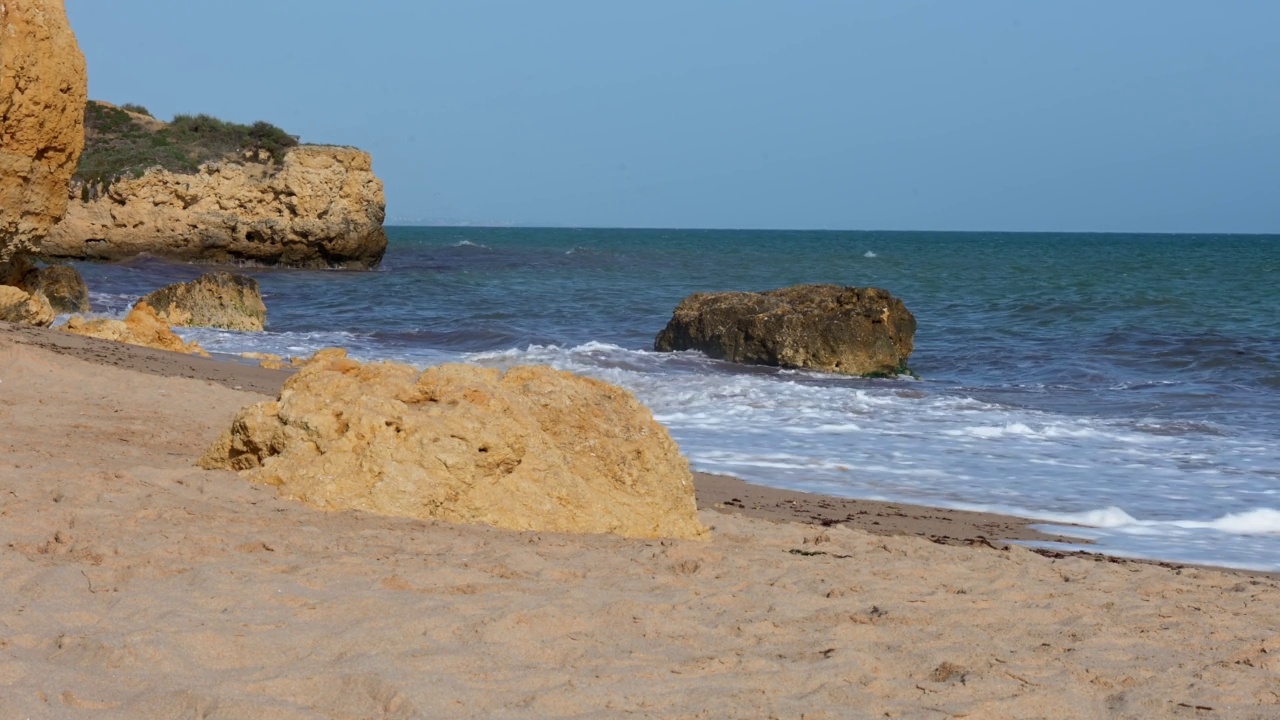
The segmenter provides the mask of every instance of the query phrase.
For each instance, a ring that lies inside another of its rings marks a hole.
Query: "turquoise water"
[[[368,273],[247,270],[261,281],[269,310],[269,333],[259,335],[199,330],[185,332],[213,351],[302,353],[333,344],[350,348],[358,357],[398,359],[424,365],[453,359],[498,366],[540,361],[623,384],[649,405],[699,469],[734,474],[762,484],[845,495],[1004,511],[1052,522],[1085,523],[1085,534],[1106,552],[1280,570],[1280,279],[1280,237],[1033,234],[429,228],[390,228],[391,243],[382,269]],[[903,299],[920,324],[911,363],[921,380],[864,380],[718,363],[696,353],[654,354],[651,342],[681,298],[698,290],[762,290],[811,281],[883,287]],[[98,311],[118,315],[144,291],[198,275],[204,268],[143,259],[121,266],[82,265]]]

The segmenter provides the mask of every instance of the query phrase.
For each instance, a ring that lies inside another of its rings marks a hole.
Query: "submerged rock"
[[[7,260],[14,252],[35,251],[50,228],[63,216],[68,204],[68,187],[84,145],[83,123],[87,85],[84,59],[70,28],[62,0],[6,0],[0,3],[0,262]]]
[[[153,308],[159,316],[171,325],[209,327],[231,330],[250,331],[264,331],[266,312],[257,281],[247,276],[225,272],[210,272],[192,281],[170,285],[144,296],[141,300]]]
[[[56,314],[42,293],[30,293],[14,286],[0,285],[0,320],[39,327],[48,327],[54,321]]]
[[[181,340],[147,303],[140,301],[123,320],[101,319],[88,320],[79,316],[72,317],[61,329],[69,333],[186,354],[196,354],[207,357],[208,353],[195,342],[187,343]]]
[[[684,299],[676,308],[671,320],[655,339],[656,351],[698,350],[714,358],[744,363],[816,370],[862,376],[885,376],[904,372],[912,349],[916,320],[900,301],[882,289],[845,287],[834,285],[802,285],[760,293],[748,292],[697,293]]]
[[[278,400],[246,407],[201,462],[202,467],[242,470],[250,479],[277,487],[280,494],[325,509],[356,509],[392,515],[486,524],[517,530],[614,533],[631,537],[703,537],[706,531],[697,519],[692,480],[687,463],[668,434],[629,392],[606,383],[539,366],[516,367],[506,371],[453,364],[420,370],[394,363],[360,364],[336,349],[320,352],[284,385]]]

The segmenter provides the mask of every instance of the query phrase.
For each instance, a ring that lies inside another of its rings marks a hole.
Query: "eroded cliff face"
[[[45,256],[116,261],[144,253],[181,260],[229,264],[246,263],[300,267],[372,268],[379,263],[387,245],[384,229],[385,199],[381,181],[373,174],[370,154],[353,148],[325,146],[299,146],[288,151],[281,165],[227,162],[204,165],[196,174],[179,174],[155,168],[139,178],[120,178],[97,199],[81,200],[82,188],[72,188],[72,199],[65,218],[52,229],[41,250]]]
[[[15,251],[32,251],[67,208],[67,189],[84,144],[83,118],[87,94],[85,61],[69,25],[62,0],[0,0],[0,263]]]

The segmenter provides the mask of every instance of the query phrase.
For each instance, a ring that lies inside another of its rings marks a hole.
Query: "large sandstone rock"
[[[86,99],[85,62],[67,20],[62,0],[3,0],[0,4],[0,263],[16,251],[35,251],[41,239],[66,210],[69,181],[76,168],[84,141],[83,116]]]
[[[0,285],[12,285],[33,294],[39,293],[45,296],[54,311],[59,313],[90,312],[88,289],[81,275],[73,267],[61,265],[37,267],[26,254],[16,254],[6,263],[0,261]]]
[[[823,285],[803,285],[760,293],[744,292],[699,293],[687,297],[676,307],[671,320],[655,339],[656,351],[699,350],[713,358],[791,368],[804,368],[860,376],[883,376],[905,372],[917,324],[902,302],[883,290]]]
[[[615,533],[632,537],[702,537],[706,531],[697,519],[691,474],[674,441],[630,393],[612,385],[539,366],[516,367],[504,372],[464,365],[444,365],[423,371],[393,363],[359,364],[340,350],[322,351],[285,384],[278,400],[246,407],[200,464],[243,471],[251,479],[277,487],[281,494],[324,509],[358,509],[384,514],[487,524],[518,530]]]
[[[247,276],[223,272],[211,272],[189,282],[170,285],[144,296],[142,300],[154,309],[159,316],[171,325],[212,327],[231,330],[252,331],[264,331],[266,312],[257,281]]]
[[[19,288],[7,285],[0,285],[0,320],[39,327],[49,327],[57,316],[46,298],[40,293],[30,293]]]
[[[138,302],[124,320],[100,319],[89,320],[75,315],[61,329],[74,334],[186,354],[197,354],[208,358],[208,353],[195,342],[187,343],[181,340],[146,302]]]
[[[197,174],[181,174],[155,168],[139,178],[123,178],[114,182],[100,198],[84,201],[73,197],[65,218],[52,229],[41,250],[45,256],[115,261],[144,253],[178,260],[229,264],[242,263],[319,268],[369,268],[378,265],[386,249],[385,200],[381,181],[373,174],[370,154],[349,147],[301,146],[288,150],[281,165],[225,162],[203,165]]]

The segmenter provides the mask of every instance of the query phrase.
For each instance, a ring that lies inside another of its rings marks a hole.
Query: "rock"
[[[41,250],[45,256],[117,261],[144,253],[183,261],[323,268],[372,268],[380,262],[386,247],[383,183],[373,174],[370,154],[349,147],[301,146],[288,150],[281,165],[225,162],[205,164],[194,175],[153,168],[138,178],[119,178],[101,197],[84,201],[73,197],[65,218],[52,229]]]
[[[69,184],[84,144],[83,118],[87,85],[84,60],[68,22],[62,0],[5,0],[0,3],[0,261],[7,260],[14,251],[35,251],[50,228],[62,217],[67,206]]]
[[[144,296],[141,300],[152,307],[160,318],[174,326],[196,326],[245,331],[264,331],[267,310],[262,300],[257,281],[247,276],[223,272],[211,272],[189,282],[170,285]]]
[[[56,312],[63,313],[89,312],[90,308],[88,289],[83,277],[74,268],[64,265],[53,265],[36,270],[29,289],[31,291],[38,291],[45,295]]]
[[[208,358],[208,353],[195,342],[186,343],[181,340],[148,304],[140,301],[123,320],[101,319],[87,320],[79,316],[72,317],[61,329],[74,334],[186,354],[197,354]]]
[[[42,293],[30,293],[14,286],[0,285],[0,320],[39,327],[48,327],[54,321],[56,314]]]
[[[241,358],[259,360],[259,366],[265,369],[274,370],[284,369],[289,366],[281,356],[269,353],[251,352],[244,352],[239,355]]]
[[[277,487],[280,494],[328,510],[358,509],[383,514],[492,525],[515,530],[610,533],[633,537],[700,538],[707,532],[698,521],[689,466],[668,434],[629,392],[609,384],[540,366],[515,367],[505,372],[454,363],[421,371],[395,363],[360,364],[335,348],[318,353],[286,383],[277,401],[259,403],[241,410],[230,429],[201,460],[202,467],[242,470],[250,479]]]
[[[711,357],[743,363],[810,369],[860,376],[888,376],[906,371],[906,362],[912,350],[916,321],[902,302],[883,290],[823,285],[803,285],[760,293],[742,292],[698,293],[685,298],[674,311],[672,319],[655,340],[656,351],[699,350]]]
[[[57,265],[39,268],[34,265],[25,253],[15,255],[6,263],[0,263],[0,285],[11,285],[32,293],[38,292],[44,295],[56,313],[88,312],[90,308],[88,289],[83,279],[75,269],[69,266]]]

